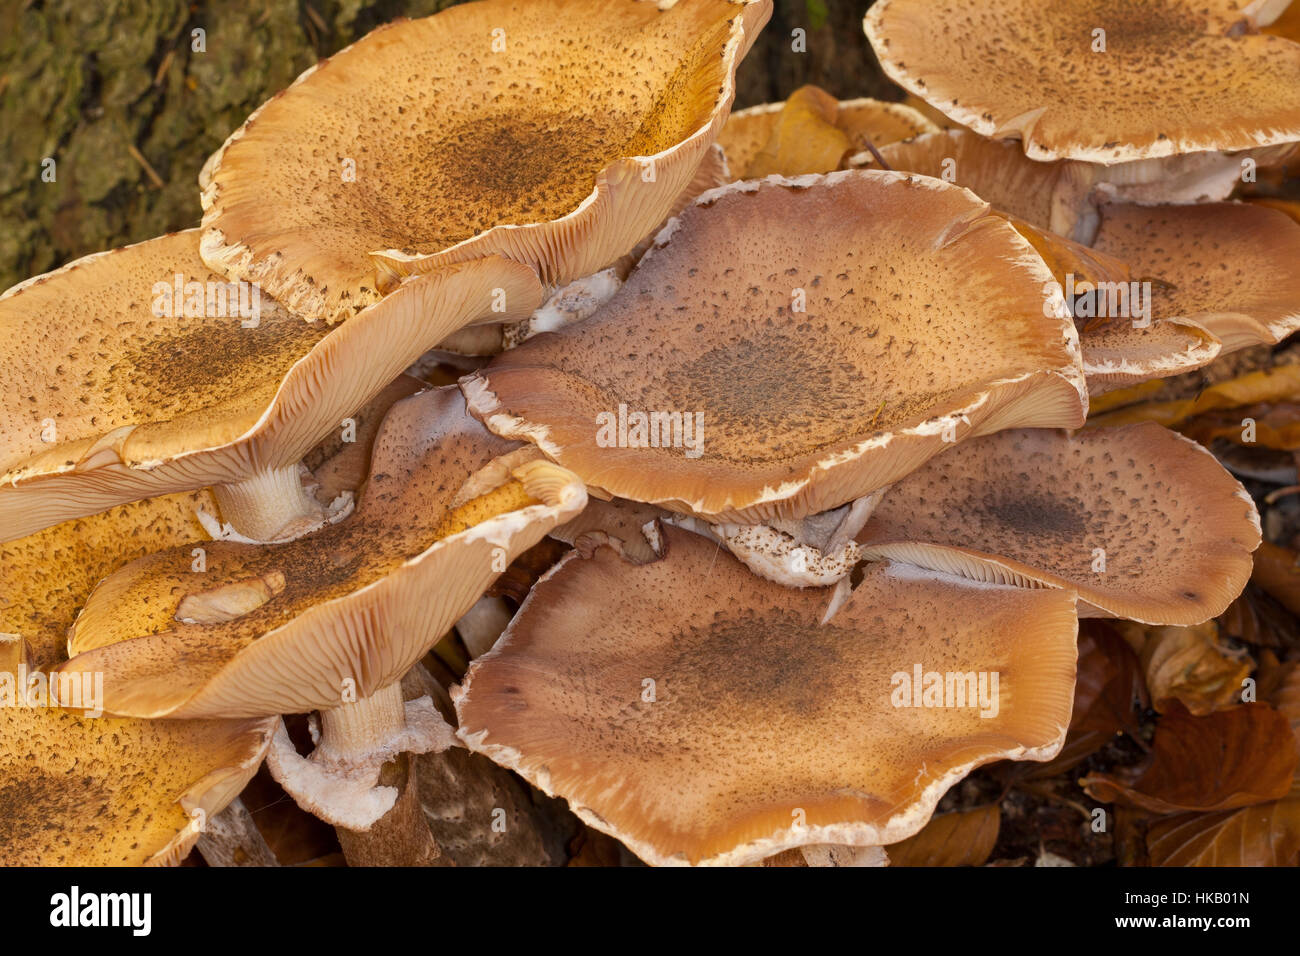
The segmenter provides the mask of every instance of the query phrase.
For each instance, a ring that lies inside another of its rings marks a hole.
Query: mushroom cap
[[[269,744],[276,720],[154,722],[90,717],[49,707],[0,706],[0,864],[11,866],[172,864],[180,861],[199,838],[204,820],[224,808],[254,774]],[[66,634],[79,607],[99,580],[135,557],[177,544],[206,542],[206,535],[193,513],[198,506],[213,507],[208,492],[193,492],[126,504],[96,515],[71,521],[0,546],[0,651],[5,650],[4,634],[14,635],[23,654],[0,654],[0,681],[14,680],[7,691],[21,694],[20,665],[43,674],[66,658]],[[61,701],[76,701],[63,691]]]
[[[1276,344],[1300,328],[1300,224],[1276,209],[1256,204],[1221,203],[1151,206],[1118,203],[1101,206],[1101,225],[1092,248],[1127,262],[1134,278],[1154,279],[1152,295],[1153,318],[1177,317],[1195,322],[1223,342],[1222,355],[1258,344]]]
[[[429,18],[388,24],[313,67],[256,111],[208,162],[203,173],[204,259],[224,274],[260,282],[290,309],[334,322],[377,300],[393,277],[494,253],[532,265],[548,284],[559,284],[607,267],[662,221],[700,163],[731,109],[735,68],[772,12],[770,0],[683,0],[669,9],[631,0],[490,0],[453,7]],[[345,159],[355,163],[354,181],[343,177]]]
[[[1210,150],[1238,150],[1300,140],[1300,45],[1282,37],[1260,35],[1239,0],[1161,0],[1156,4],[1099,3],[1094,0],[987,0],[975,6],[963,0],[880,0],[867,11],[863,26],[886,74],[909,91],[983,136],[1020,138],[1026,155],[1036,160],[1068,158],[1106,164]],[[1099,30],[1104,31],[1105,51],[1094,52]]]
[[[1220,340],[1196,322],[1175,314],[1154,318],[1155,299],[1166,290],[1166,284],[1138,278],[1124,260],[1041,229],[1013,216],[1008,219],[1033,245],[1070,298],[1079,337],[1082,362],[1090,396],[1154,379],[1185,373],[1206,366],[1223,351]],[[1087,315],[1084,307],[1090,312],[1106,311],[1104,315]],[[1148,310],[1151,314],[1136,316],[1138,309]]]
[[[207,546],[208,536],[197,517],[197,509],[216,512],[215,502],[208,491],[194,491],[128,503],[94,515],[74,519],[17,540],[0,544],[0,632],[18,635],[26,644],[29,668],[46,670],[66,659],[67,633],[81,604],[99,581],[129,562],[155,552],[185,544]]]
[[[586,560],[573,551],[539,582],[494,648],[473,663],[461,688],[453,690],[463,741],[552,795],[563,796],[580,819],[617,838],[650,864],[745,864],[795,846],[824,843],[864,846],[895,842],[921,829],[944,792],[975,767],[999,758],[1050,760],[1063,741],[1072,706],[1077,622],[1072,593],[981,584],[900,565],[875,566],[825,625],[829,589],[791,590],[752,575],[739,562],[702,537],[668,527],[665,559],[636,567],[602,547]],[[998,714],[981,718],[976,709],[894,707],[894,677],[919,663],[926,672],[998,672]]]
[[[448,386],[396,403],[377,436],[371,473],[355,512],[343,521],[279,546],[214,541],[207,549],[206,572],[194,574],[187,551],[164,551],[133,563],[107,578],[90,596],[69,635],[70,660],[60,671],[105,673],[105,710],[114,715],[146,717],[245,717],[338,707],[350,679],[357,698],[370,696],[401,677],[478,599],[509,562],[586,505],[585,489],[571,474],[490,434],[466,414],[460,392]]]
[[[0,863],[6,866],[110,866],[173,865],[182,861],[201,835],[204,822],[231,802],[254,775],[266,752],[277,720],[157,721],[84,717],[48,708],[0,707]]]
[[[451,267],[408,282],[382,302],[337,330],[295,318],[264,295],[257,327],[244,328],[241,319],[203,305],[203,315],[168,315],[155,284],[174,288],[174,279],[226,285],[199,260],[197,229],[91,256],[17,286],[0,296],[0,541],[22,537],[44,527],[132,500],[244,479],[259,471],[291,466],[345,417],[361,407],[449,331],[489,314],[500,289],[510,316],[525,317],[540,303],[541,286],[527,266],[495,257]]]
[[[868,142],[878,147],[938,130],[937,126],[918,112],[903,104],[867,98],[839,101],[830,121],[847,136],[851,148],[856,152],[866,149]],[[733,179],[752,178],[745,175],[751,163],[769,142],[789,101],[762,104],[731,113],[716,141],[723,148]],[[829,96],[816,87],[804,87],[794,95],[809,90]],[[836,167],[832,166],[817,172],[828,172]],[[781,170],[784,175],[791,175],[790,171]]]
[[[928,178],[864,171],[734,184],[708,192],[663,231],[622,288],[592,318],[531,339],[461,382],[473,413],[504,437],[528,439],[605,497],[616,496],[701,516],[745,523],[826,511],[881,488],[964,436],[1020,425],[1079,427],[1086,405],[1076,337],[1048,268],[1020,235],[969,192]],[[597,427],[619,415],[620,404],[630,412],[690,415],[704,430],[699,456],[684,447],[646,447]]]
[[[888,558],[980,580],[1034,587],[1066,588],[1078,593],[1081,615],[1125,618],[1152,624],[1192,625],[1221,613],[1243,588],[1251,573],[1251,554],[1261,541],[1256,507],[1241,485],[1202,447],[1158,425],[1145,423],[1128,427],[1092,430],[1071,436],[1051,430],[1020,430],[984,437],[938,457],[891,486],[857,538],[866,558]]]
[[[933,132],[904,142],[891,143],[880,146],[881,155],[892,169],[935,177],[969,189],[997,209],[1041,229],[1050,229],[1053,221],[1053,205],[1068,164],[1031,161],[1012,141],[986,139],[966,129]],[[874,157],[860,156],[855,159],[865,166],[874,163]]]
[[[883,147],[882,156],[895,169],[952,179],[1013,218],[1064,285],[1066,271],[1081,279],[1090,270],[1106,281],[1150,282],[1151,324],[1138,328],[1126,319],[1105,323],[1079,318],[1083,365],[1092,394],[1157,377],[1167,377],[1200,368],[1218,356],[1255,344],[1273,344],[1300,328],[1300,274],[1291,266],[1300,254],[1300,226],[1276,210],[1225,202],[1156,205],[1120,202],[1099,202],[1094,211],[1095,235],[1086,248],[1060,236],[1061,208],[1072,205],[1090,176],[1082,164],[1070,162],[1041,163],[1030,160],[1010,143],[988,141],[967,131],[949,131]],[[1078,255],[1094,260],[1082,269]]]

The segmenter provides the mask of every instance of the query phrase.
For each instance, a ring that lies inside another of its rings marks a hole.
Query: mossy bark
[[[429,15],[456,0],[83,0],[9,0],[0,10],[0,289],[83,255],[199,224],[197,175],[204,161],[253,109],[316,61],[394,17]],[[816,82],[842,97],[881,94],[886,89],[860,28],[868,0],[775,0],[775,16],[742,69],[738,107],[780,98],[804,82]],[[791,34],[797,28],[807,31],[802,53]]]

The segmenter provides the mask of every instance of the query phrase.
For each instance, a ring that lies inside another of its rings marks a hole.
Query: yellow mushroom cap
[[[965,436],[1017,425],[1079,427],[1084,417],[1083,383],[1074,328],[1062,310],[1059,285],[1025,239],[969,192],[929,178],[849,170],[834,174],[733,184],[705,194],[668,227],[618,292],[594,316],[511,349],[462,383],[474,414],[502,436],[527,439],[603,493],[697,515],[744,522],[805,515],[837,507],[891,482]],[[631,414],[677,416],[678,430],[664,439],[671,420],[637,431]]]
[[[474,662],[455,697],[462,740],[552,795],[563,796],[582,820],[614,836],[651,864],[743,864],[797,846],[826,843],[866,846],[895,842],[921,829],[944,792],[976,766],[999,758],[1049,760],[1063,742],[1072,704],[1077,623],[1072,593],[981,584],[900,565],[874,567],[826,624],[827,589],[788,589],[755,576],[710,541],[679,529],[666,528],[666,557],[638,567],[602,547],[586,560],[574,551],[538,583],[495,648]],[[901,694],[919,674],[985,676],[990,713],[957,704],[956,687],[935,706],[904,706]]]
[[[355,512],[343,521],[291,542],[272,546],[215,541],[207,548],[206,569],[196,574],[186,551],[165,551],[135,562],[107,578],[89,597],[68,639],[73,657],[59,670],[66,673],[104,672],[108,713],[144,717],[258,716],[338,707],[349,690],[364,698],[398,680],[473,604],[513,558],[585,507],[585,489],[570,473],[493,436],[467,415],[459,391],[448,386],[394,404],[376,439],[371,472]]]
[[[233,801],[258,768],[268,748],[276,720],[156,721],[84,717],[46,708],[0,707],[0,862],[7,866],[106,866],[173,865],[183,859],[201,835],[207,819]]]
[[[494,303],[502,303],[507,316],[524,317],[540,304],[541,286],[529,267],[495,257],[450,267],[406,283],[384,301],[336,330],[294,317],[257,289],[230,290],[199,259],[197,229],[89,257],[15,287],[0,297],[0,541],[21,537],[53,524],[129,501],[212,485],[224,485],[293,466],[317,442],[392,381],[407,365],[453,330],[493,312]],[[242,294],[251,318],[231,313]]]
[[[256,771],[269,745],[276,719],[225,721],[148,721],[95,717],[103,689],[94,673],[72,675],[62,683],[49,670],[66,658],[66,632],[96,582],[133,558],[167,547],[207,543],[194,509],[213,505],[207,492],[192,492],[127,504],[0,545],[0,864],[11,866],[172,864],[180,861],[201,835],[207,820],[233,799]],[[57,709],[52,704],[79,706],[77,712]]]
[[[1239,150],[1300,140],[1300,45],[1284,37],[1263,35],[1240,0],[1159,0],[1153,4],[1081,0],[878,0],[867,12],[863,27],[886,73],[907,90],[983,136],[1021,138],[1025,154],[1035,160],[1074,159],[1107,164],[1210,150]]]
[[[377,300],[395,277],[494,253],[528,264],[553,285],[594,273],[616,261],[662,221],[699,166],[731,108],[735,68],[772,12],[770,0],[683,0],[669,7],[636,0],[487,0],[453,7],[426,19],[390,23],[304,73],[293,85],[263,105],[209,161],[203,173],[204,258],[222,273],[258,281],[295,311],[335,321]]]
[[[1146,423],[1127,427],[1092,430],[1071,436],[1051,430],[1015,430],[981,438],[936,458],[892,486],[857,537],[866,558],[888,558],[985,581],[1077,591],[1082,615],[1125,618],[1155,624],[1193,625],[1221,613],[1248,582],[1260,532],[1256,507],[1239,483],[1202,447],[1160,426]]]

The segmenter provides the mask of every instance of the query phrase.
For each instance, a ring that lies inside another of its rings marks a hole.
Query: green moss
[[[201,0],[34,0],[0,4],[0,283],[0,289],[86,254],[199,224],[201,215],[196,178],[203,162],[255,108],[312,64],[393,18],[432,15],[458,0]],[[841,96],[881,93],[859,25],[868,0],[776,0],[774,18],[742,69],[738,106],[781,98],[802,82],[819,82]],[[792,26],[809,28],[808,53],[793,54],[788,40]],[[41,160],[56,159],[57,181],[41,181]],[[194,29],[205,30],[206,52],[191,50]],[[131,148],[147,162],[163,185],[157,187]]]

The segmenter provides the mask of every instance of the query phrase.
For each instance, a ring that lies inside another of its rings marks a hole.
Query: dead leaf
[[[838,169],[844,156],[853,151],[853,144],[848,135],[835,125],[839,107],[836,98],[814,86],[804,86],[791,95],[783,106],[766,144],[751,161],[745,172],[745,178],[754,179],[773,174],[792,176],[813,173],[826,173]]]
[[[1264,447],[1284,451],[1300,450],[1300,405],[1292,403],[1251,405],[1230,409],[1223,409],[1196,416],[1180,425],[1179,431],[1205,446],[1218,437],[1239,445]]]
[[[1147,843],[1151,864],[1157,866],[1294,866],[1300,863],[1300,796],[1232,811],[1209,814],[1182,814],[1159,821],[1148,830]]]
[[[1267,403],[1283,402],[1300,398],[1300,364],[1282,364],[1266,369],[1259,369],[1206,388],[1196,398],[1161,402],[1150,402],[1130,406],[1089,419],[1086,428],[1115,426],[1151,420],[1172,427],[1194,416],[1217,410]]]
[[[1218,619],[1221,633],[1257,647],[1277,649],[1294,647],[1300,642],[1300,625],[1295,616],[1254,582],[1250,582],[1239,596]]]
[[[1297,760],[1287,716],[1263,703],[1246,704],[1200,717],[1192,716],[1175,700],[1157,723],[1151,756],[1145,765],[1129,775],[1093,774],[1078,781],[1090,796],[1103,802],[1128,804],[1161,814],[1192,810],[1204,812],[1231,809],[1281,799],[1289,791]]]
[[[935,815],[922,830],[908,839],[885,847],[892,867],[945,866],[981,866],[986,862],[996,843],[1000,827],[1000,812],[996,804],[969,810]]]
[[[1190,627],[1145,627],[1145,642],[1140,657],[1148,689],[1158,711],[1166,711],[1168,698],[1179,700],[1193,715],[1202,716],[1240,702],[1243,682],[1254,669],[1254,661],[1243,651],[1236,651],[1220,643],[1217,624],[1212,620]]]
[[[1089,415],[1100,415],[1117,409],[1153,399],[1164,389],[1164,380],[1154,379],[1104,393],[1089,398]]]
[[[1262,543],[1255,553],[1252,580],[1294,614],[1300,614],[1300,556],[1296,551],[1276,545],[1266,540]]]

